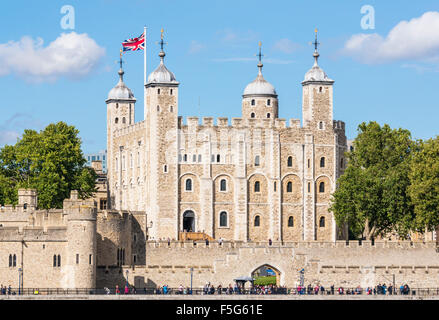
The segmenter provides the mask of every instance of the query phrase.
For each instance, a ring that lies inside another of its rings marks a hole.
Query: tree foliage
[[[414,217],[414,209],[408,194],[410,162],[412,152],[416,146],[408,130],[400,129],[391,129],[388,125],[380,126],[377,122],[361,123],[358,128],[359,133],[353,144],[355,149],[347,154],[348,160],[348,165],[345,172],[338,181],[338,187],[334,194],[330,210],[334,213],[337,224],[342,226],[347,222],[351,233],[357,238],[365,237],[369,239],[392,232],[396,232],[402,237],[406,237],[411,228]]]
[[[17,192],[19,188],[35,188],[38,193],[38,208],[62,208],[63,199],[68,198],[71,190],[78,190],[80,197],[85,198],[90,197],[96,190],[95,186],[96,174],[91,168],[85,167],[86,162],[81,150],[81,141],[78,135],[79,131],[74,126],[70,126],[63,122],[47,125],[44,130],[37,132],[33,130],[25,130],[23,135],[14,146],[7,145],[0,150],[0,204],[17,204]]]
[[[439,225],[439,136],[434,139],[430,139],[424,142],[420,142],[419,151],[412,158],[411,166],[409,175],[411,183],[409,191],[415,210],[414,229],[417,231],[434,231]]]

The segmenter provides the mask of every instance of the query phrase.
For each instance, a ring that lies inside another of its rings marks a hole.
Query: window
[[[254,106],[255,104],[255,100],[253,98],[251,101],[251,105]]]
[[[255,166],[259,166],[260,164],[260,156],[256,156],[255,159]]]
[[[136,242],[137,240],[137,236],[135,233],[133,236],[133,241]]]
[[[92,262],[92,254],[90,254],[89,257],[89,263],[91,266]]]
[[[137,261],[137,257],[134,253],[133,258],[133,262],[136,263]]]
[[[28,204],[26,203],[24,203],[23,208],[25,210],[27,210]]]
[[[227,183],[226,179],[222,179],[220,182],[220,191],[226,191]]]
[[[321,217],[319,220],[319,227],[325,227],[325,217]]]
[[[255,227],[259,227],[260,225],[260,216],[256,216],[254,220],[254,225]]]
[[[118,118],[116,116],[115,121],[115,123],[118,124]]]
[[[212,153],[211,158],[211,162],[214,163],[215,161],[215,157]]]
[[[200,153],[198,156],[198,162],[200,163],[202,160],[202,156]]]
[[[344,164],[344,160],[342,157],[340,160],[340,167],[343,168]]]
[[[76,254],[76,264],[79,264],[79,254]]]
[[[173,112],[173,106],[170,106],[170,112]]]
[[[190,179],[186,179],[185,188],[186,191],[192,191],[192,180]]]
[[[13,260],[11,253],[9,256],[9,267],[12,267],[13,265],[13,263],[12,258]]]
[[[308,168],[310,168],[310,159],[308,159],[307,162]]]
[[[287,192],[290,193],[292,192],[292,182],[291,181],[287,183]]]
[[[271,99],[268,99],[267,102],[267,106],[270,106],[271,104]]]
[[[120,106],[118,105],[120,104],[116,103],[116,109]]]
[[[184,158],[183,156],[184,162],[187,162],[187,154],[184,154]]]
[[[126,122],[126,121],[125,117],[123,117],[122,122],[124,125]]]
[[[292,156],[289,156],[287,161],[287,165],[288,167],[292,167],[292,163],[293,161]]]
[[[325,157],[322,157],[320,160],[320,166],[321,168],[325,167]]]
[[[319,129],[322,130],[323,128],[323,122],[320,121],[319,124]]]
[[[131,152],[130,157],[130,168],[133,168],[133,156]]]
[[[217,156],[217,162],[220,163],[220,160],[221,158],[219,153]]]
[[[258,181],[256,181],[254,185],[254,192],[260,192],[260,182]]]
[[[267,113],[267,118],[270,118],[271,117],[270,113]]]
[[[322,92],[322,89],[324,88],[320,87],[319,88],[319,92]]]
[[[158,95],[160,95],[160,89],[158,89],[157,92]]]
[[[119,169],[119,164],[117,156],[115,160],[116,160],[115,163],[116,161],[115,167],[116,165],[116,173]]]
[[[276,192],[277,187],[276,180],[274,183],[274,192]]]
[[[251,113],[251,118],[255,118],[255,113]]]
[[[288,219],[288,227],[294,227],[294,219],[291,215]]]
[[[319,191],[320,193],[324,193],[325,191],[325,183],[323,182],[322,181],[319,185]]]
[[[311,187],[310,189],[311,185],[308,181],[308,192],[311,192]]]
[[[100,210],[106,210],[107,208],[107,199],[100,199]]]
[[[220,213],[220,227],[227,227],[227,213],[223,211],[223,212]]]
[[[61,257],[59,254],[57,257],[57,266],[60,267],[61,265]]]
[[[193,158],[193,162],[196,162],[196,155],[194,153]]]
[[[157,112],[160,112],[160,108],[157,104]]]
[[[165,173],[169,172],[168,171],[167,165],[164,165],[163,168],[163,172]]]
[[[173,89],[170,89],[170,95],[173,95]]]
[[[57,263],[57,258],[55,254],[53,257],[53,267],[56,267]]]

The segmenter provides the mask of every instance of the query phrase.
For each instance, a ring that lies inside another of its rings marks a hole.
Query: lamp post
[[[192,288],[193,274],[193,269],[194,271],[193,267],[190,268],[191,276],[191,282],[190,289],[191,287],[190,293],[192,296]]]
[[[18,287],[19,287],[18,294],[21,295],[21,282],[22,268],[19,268],[18,270],[19,274],[19,278]]]

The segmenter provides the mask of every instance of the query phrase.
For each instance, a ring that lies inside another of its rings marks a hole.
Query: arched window
[[[53,257],[53,267],[56,267],[57,265],[57,258],[55,254]]]
[[[254,226],[257,227],[261,226],[260,225],[260,216],[258,215],[256,216],[255,217],[254,222]]]
[[[23,208],[25,210],[27,210],[28,204],[26,203],[24,203]]]
[[[173,106],[170,106],[170,112],[173,112]]]
[[[227,213],[223,211],[223,212],[220,213],[220,227],[227,227]]]
[[[267,113],[267,118],[270,118],[271,116],[271,114],[269,113]]]
[[[319,227],[325,227],[325,217],[321,217],[319,220]]]
[[[323,122],[320,121],[319,124],[319,129],[322,130],[323,128]]]
[[[292,182],[291,181],[287,183],[287,192],[290,193],[292,192]]]
[[[260,164],[260,156],[256,156],[255,159],[255,166],[259,166]]]
[[[322,89],[324,88],[320,87],[319,88],[319,92],[322,92]]]
[[[170,89],[170,95],[173,95],[173,89]]]
[[[260,192],[260,182],[258,181],[256,181],[254,185],[254,192]]]
[[[183,156],[184,162],[187,162],[187,154],[184,154],[184,158]]]
[[[322,157],[320,160],[320,167],[323,167],[321,168],[325,167],[325,157]]]
[[[126,119],[127,118],[123,117],[122,122],[124,125],[126,123]]]
[[[12,256],[10,253],[9,258],[9,267],[12,267]]]
[[[168,171],[167,165],[164,165],[163,169],[164,173],[167,173]]]
[[[291,215],[288,219],[288,227],[294,227],[294,219]]]
[[[325,191],[325,183],[323,182],[322,181],[319,185],[319,191],[320,193],[324,193]]]
[[[61,265],[61,257],[59,254],[57,257],[57,266],[60,267]]]
[[[186,183],[186,187],[185,190],[188,191],[192,191],[192,181],[189,177],[189,179],[187,179],[185,185]]]
[[[255,113],[251,113],[251,118],[255,118]]]
[[[158,89],[157,92],[158,95],[160,95],[160,89]]]
[[[251,101],[251,105],[254,106],[255,104],[255,100],[253,98]]]
[[[221,158],[219,153],[217,156],[217,163],[220,163],[220,160]]]
[[[196,162],[196,159],[197,155],[195,154],[193,154],[193,162]]]
[[[292,156],[289,156],[287,161],[287,165],[288,167],[292,167],[292,163],[293,161]]]
[[[14,253],[13,258],[13,267],[16,267],[16,256]]]
[[[116,103],[116,109],[120,106],[118,105],[120,104]]]
[[[118,118],[116,116],[115,121],[115,123],[118,124]]]
[[[220,182],[220,191],[226,191],[227,187],[227,181],[226,179],[222,179]]]
[[[267,106],[270,106],[271,104],[271,99],[268,99],[267,102]]]
[[[202,156],[200,153],[198,156],[198,162],[201,162],[202,160]]]
[[[158,104],[157,107],[157,112],[160,112],[160,108]]]

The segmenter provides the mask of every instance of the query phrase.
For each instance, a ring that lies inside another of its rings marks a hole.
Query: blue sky
[[[241,117],[241,95],[246,85],[256,77],[258,41],[262,41],[265,79],[274,85],[279,96],[279,117],[284,118],[301,118],[302,79],[313,63],[313,47],[308,43],[313,40],[315,27],[319,29],[320,53],[319,64],[335,82],[334,95],[334,119],[345,121],[347,138],[355,138],[358,124],[364,121],[377,121],[382,124],[409,129],[415,138],[427,139],[438,134],[437,120],[439,116],[437,93],[439,65],[439,4],[436,0],[410,1],[406,0],[370,1],[360,0],[332,1],[264,1],[254,0],[188,1],[173,0],[151,1],[129,0],[59,1],[17,1],[4,3],[0,15],[0,81],[2,100],[0,104],[0,145],[15,143],[16,138],[25,128],[40,129],[52,122],[64,121],[79,128],[85,153],[106,149],[106,96],[118,79],[116,62],[123,39],[140,35],[145,24],[148,28],[147,40],[148,74],[158,65],[160,29],[165,28],[166,64],[180,83],[179,114],[185,116]],[[125,81],[137,98],[136,121],[143,120],[143,53],[133,52],[125,55]],[[75,8],[75,30],[62,30],[60,22],[64,15],[60,11],[65,4]],[[371,5],[375,12],[375,29],[363,30],[361,7]],[[63,57],[64,52],[57,44],[66,42],[87,48],[87,54]],[[60,35],[73,32],[82,36],[70,41]],[[22,37],[34,40],[32,47]]]

